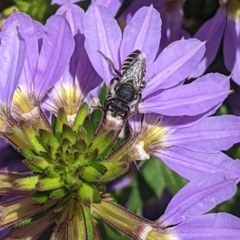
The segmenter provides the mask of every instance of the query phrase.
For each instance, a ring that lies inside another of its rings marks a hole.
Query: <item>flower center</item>
[[[239,19],[240,17],[240,1],[238,0],[220,0],[220,4],[223,8],[229,15],[235,19]]]
[[[13,100],[13,114],[17,114],[15,113],[22,114],[26,114],[30,112],[35,108],[33,107],[37,104],[34,104],[34,97],[28,96],[19,88],[17,88],[14,93]]]
[[[163,126],[157,125],[147,125],[141,135],[140,138],[144,143],[144,148],[147,153],[150,153],[157,148],[162,148],[167,147],[166,144],[166,138],[167,134],[169,131],[169,129]]]

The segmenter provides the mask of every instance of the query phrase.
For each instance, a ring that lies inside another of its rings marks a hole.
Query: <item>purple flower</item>
[[[232,215],[224,213],[216,213],[204,214],[220,203],[232,197],[236,191],[236,183],[238,180],[228,176],[228,174],[210,174],[203,177],[196,178],[189,183],[176,194],[170,202],[163,215],[156,222],[150,222],[140,218],[137,218],[126,210],[120,208],[112,203],[104,202],[105,207],[109,208],[108,214],[105,213],[105,209],[95,205],[93,206],[93,210],[110,224],[118,229],[125,234],[129,236],[133,239],[169,239],[184,240],[215,239],[227,240],[228,239],[239,239],[240,233],[240,219]],[[114,217],[117,221],[109,221]],[[127,223],[125,227],[121,222]]]
[[[197,77],[203,74],[207,67],[212,63],[215,58],[219,48],[221,42],[223,37],[223,50],[224,62],[226,67],[232,74],[232,79],[238,84],[240,84],[240,73],[239,68],[240,64],[239,53],[240,49],[239,40],[239,30],[240,26],[239,15],[240,4],[236,1],[224,1],[220,1],[221,6],[213,18],[205,22],[197,32],[194,37],[206,42],[206,52],[204,57],[195,70],[191,75],[191,77]]]
[[[239,117],[228,115],[212,117],[208,117],[194,122],[194,117],[170,117],[153,114],[145,114],[143,121],[137,116],[131,118],[130,123],[133,133],[138,140],[135,143],[135,145],[132,150],[132,158],[145,160],[151,156],[156,156],[164,162],[169,167],[187,179],[192,180],[199,176],[199,177],[206,173],[211,174],[216,172],[229,173],[234,178],[240,178],[240,163],[238,159],[234,161],[229,157],[221,152],[222,150],[226,150],[231,147],[234,143],[239,142],[239,132],[240,124]]]
[[[238,239],[240,235],[240,230],[239,223],[240,219],[229,214],[223,213],[216,213],[204,214],[220,203],[226,200],[232,196],[236,190],[234,182],[235,180],[230,177],[230,178],[226,175],[216,174],[206,176],[203,178],[197,178],[189,183],[174,196],[164,213],[157,221],[161,228],[164,228],[163,232],[177,239],[186,240],[213,239],[215,238],[224,240],[225,239]]]
[[[53,113],[57,114],[60,108],[63,108],[66,112],[68,116],[69,120],[74,118],[80,106],[90,92],[95,88],[94,96],[97,96],[98,92],[97,90],[100,90],[99,86],[102,81],[101,79],[92,66],[90,62],[87,54],[83,46],[85,39],[83,33],[83,19],[85,14],[83,10],[76,5],[68,3],[58,9],[56,16],[66,13],[66,18],[70,26],[75,45],[74,51],[71,57],[69,65],[66,68],[63,74],[48,94],[48,96],[42,106],[47,110]]]
[[[86,39],[85,46],[91,62],[98,73],[108,85],[114,74],[108,63],[98,51],[103,52],[106,56],[112,60],[116,68],[119,69],[122,62],[132,51],[138,49],[146,54],[147,68],[146,79],[147,77],[147,87],[142,91],[143,97],[142,101],[139,105],[139,111],[142,113],[152,112],[172,116],[182,116],[186,115],[191,116],[206,113],[219,106],[229,93],[229,78],[219,74],[209,74],[188,85],[182,85],[184,81],[194,69],[204,55],[205,48],[203,43],[195,39],[177,41],[170,45],[156,58],[159,46],[160,37],[161,20],[158,12],[152,7],[143,7],[135,14],[131,21],[126,27],[122,35],[120,29],[108,10],[96,4],[87,11],[84,23],[84,32]]]
[[[30,116],[41,117],[40,110],[40,103],[49,89],[58,81],[69,61],[74,48],[74,43],[71,31],[64,15],[59,16],[55,15],[48,19],[47,23],[44,27],[31,19],[28,15],[21,13],[13,13],[4,26],[7,30],[15,21],[19,29],[20,34],[25,41],[26,47],[26,54],[25,59],[20,59],[23,66],[22,73],[18,81],[13,85],[8,84],[12,93],[8,91],[5,92],[11,96],[15,90],[13,99],[12,114],[20,118],[27,118]],[[7,73],[12,70],[10,69],[4,73]]]
[[[99,54],[99,50],[112,60],[116,68],[120,69],[121,64],[128,54],[137,48],[145,53],[147,62],[146,85],[142,92],[143,97],[138,107],[140,113],[145,113],[143,123],[140,117],[136,116],[129,120],[135,138],[128,144],[133,146],[128,154],[132,160],[144,160],[153,155],[159,157],[171,168],[186,178],[190,180],[203,173],[223,172],[228,171],[238,178],[240,173],[238,160],[234,162],[229,158],[220,152],[229,148],[240,139],[240,118],[233,116],[207,117],[213,114],[230,92],[229,87],[229,78],[220,74],[212,73],[206,75],[189,84],[183,84],[185,79],[189,76],[201,59],[205,50],[203,43],[195,39],[176,41],[166,48],[156,57],[159,45],[161,21],[158,11],[151,7],[144,7],[137,11],[125,29],[122,36],[118,26],[107,9],[96,4],[88,10],[84,21],[86,41],[85,45],[91,61],[96,70],[108,86],[114,75],[105,59]]]

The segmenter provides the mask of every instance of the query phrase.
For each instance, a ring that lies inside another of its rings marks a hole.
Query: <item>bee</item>
[[[146,58],[144,53],[139,50],[135,50],[129,55],[127,57],[123,63],[120,71],[116,70],[112,61],[102,53],[100,52],[103,56],[108,62],[113,69],[117,76],[111,80],[109,90],[106,98],[103,105],[103,112],[108,116],[124,121],[126,121],[132,112],[133,108],[134,106],[135,108],[134,112],[136,112],[138,105],[142,98],[142,90],[146,84],[144,77],[146,72]]]

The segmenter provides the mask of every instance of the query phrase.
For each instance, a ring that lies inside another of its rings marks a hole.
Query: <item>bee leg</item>
[[[96,109],[102,109],[102,106],[100,102],[99,98],[95,97],[91,99],[90,100],[89,104],[90,102],[90,113],[91,113]]]
[[[117,75],[121,77],[121,73],[115,68],[114,64],[110,58],[109,58],[99,50],[98,51],[105,59],[114,71]]]
[[[141,103],[142,97],[142,92],[140,89],[139,92],[138,92],[136,100],[137,100],[135,106],[135,108],[134,113],[140,114],[139,113],[139,108],[138,108],[140,101]]]
[[[110,84],[111,85],[113,85],[115,81],[119,82],[120,80],[120,78],[119,77],[115,77],[111,79]]]
[[[146,85],[146,83],[152,80],[156,75],[154,73],[151,77],[147,78],[144,79],[145,85],[144,87],[140,87],[143,89]],[[144,84],[144,83],[143,82],[143,84]]]

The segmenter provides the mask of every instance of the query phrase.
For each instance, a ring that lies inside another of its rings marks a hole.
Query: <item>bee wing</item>
[[[123,63],[121,70],[121,73],[122,77],[120,81],[123,82],[128,82],[134,86],[136,90],[139,90],[140,87],[142,82],[144,79],[146,71],[146,57],[144,53],[143,53],[139,50],[135,50],[129,55],[128,56]]]

